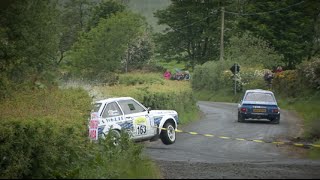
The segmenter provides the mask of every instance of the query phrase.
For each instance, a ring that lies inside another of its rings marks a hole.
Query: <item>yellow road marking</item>
[[[293,144],[296,146],[304,146],[304,144],[296,143]]]
[[[252,140],[255,142],[263,143],[265,141],[259,140]]]
[[[284,142],[271,142],[274,144],[284,144]]]
[[[208,134],[204,134],[204,136],[210,137],[214,137],[214,135]]]
[[[270,143],[274,144],[281,145],[285,144],[286,142],[277,141],[271,142],[266,142],[262,140],[247,140],[243,138],[234,138],[223,136],[216,136],[222,139],[232,139],[242,141],[250,141],[262,143]],[[311,146],[316,148],[320,148],[320,144],[310,144],[307,146]],[[301,147],[305,146],[305,144],[297,143],[295,143],[291,144],[297,146]],[[215,135],[209,134],[202,134],[203,136],[210,137],[215,137]],[[194,132],[186,132],[192,135],[197,135],[200,133]],[[175,131],[178,132],[184,132],[184,131],[176,129]],[[158,128],[162,130],[168,130],[165,128]]]
[[[230,137],[220,136],[219,137],[219,138],[226,139],[230,139]]]
[[[311,146],[315,147],[320,148],[320,145],[312,144]]]

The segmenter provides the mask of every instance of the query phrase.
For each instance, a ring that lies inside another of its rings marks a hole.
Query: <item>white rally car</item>
[[[96,101],[94,105],[93,113],[97,114],[98,118],[98,137],[103,138],[107,135],[110,131],[117,136],[120,137],[120,132],[123,131],[128,132],[131,138],[136,141],[147,141],[145,140],[154,141],[160,138],[164,144],[169,145],[174,143],[176,139],[176,135],[175,134],[179,120],[178,119],[178,113],[173,110],[150,110],[150,108],[147,108],[140,103],[136,100],[130,97],[122,97],[118,98],[110,98],[102,100]]]

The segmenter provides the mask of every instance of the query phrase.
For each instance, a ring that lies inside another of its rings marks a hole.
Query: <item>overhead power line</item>
[[[217,10],[214,11],[213,12],[212,10],[211,15],[205,17],[199,20],[192,23],[188,24],[184,26],[182,26],[178,28],[173,29],[172,27],[173,32],[174,31],[179,31],[181,29],[191,26],[195,24],[203,21],[212,16],[218,12]],[[167,31],[168,32],[171,30]]]
[[[292,5],[291,5],[287,7],[274,10],[270,11],[263,12],[251,13],[240,13],[228,11],[225,11],[225,13],[233,14],[237,15],[248,16],[255,15],[264,14],[277,12],[289,9],[292,7],[297,6],[305,2],[303,1],[300,2]]]
[[[264,12],[250,13],[240,13],[229,11],[224,10],[225,13],[233,14],[238,15],[247,16],[263,14],[272,13],[281,11],[289,9],[295,6],[297,6],[305,2],[306,1],[301,1],[301,2],[291,5],[287,6],[287,7],[274,10]],[[218,11],[216,10],[214,11],[212,11],[210,15],[203,18],[202,19],[191,23],[180,27],[178,28],[173,28],[171,27],[172,29],[165,32],[175,31],[178,31],[182,29],[187,27],[192,26],[197,23],[203,21],[208,18],[217,13]]]

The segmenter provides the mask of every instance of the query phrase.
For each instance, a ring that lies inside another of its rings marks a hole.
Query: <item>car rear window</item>
[[[275,99],[273,95],[269,93],[264,93],[254,92],[250,92],[249,94],[248,92],[244,100],[247,101],[254,101],[269,102],[275,102]]]

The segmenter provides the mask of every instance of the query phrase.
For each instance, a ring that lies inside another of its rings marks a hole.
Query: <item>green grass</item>
[[[282,108],[291,110],[296,112],[303,118],[303,122],[305,131],[303,136],[310,141],[312,141],[314,145],[315,144],[319,145],[320,143],[319,137],[320,133],[320,94],[318,93],[314,93],[314,95],[309,97],[293,98],[286,98],[280,97],[278,101],[279,101],[279,106],[283,107]],[[313,158],[314,159],[320,159],[320,148],[312,148],[309,152],[309,157]]]
[[[243,94],[244,93],[242,93],[237,92],[235,96],[233,91],[225,89],[223,90],[214,91],[204,90],[194,90],[194,93],[197,100],[204,101],[224,102],[231,102],[235,103],[239,102]]]
[[[185,69],[186,67],[186,63],[184,62],[180,62],[179,64],[179,62],[174,60],[169,62],[168,62],[161,60],[162,61],[158,61],[157,64],[158,64],[165,68],[166,69],[170,69],[168,70],[172,73],[175,73],[175,69],[177,68],[181,69]]]

